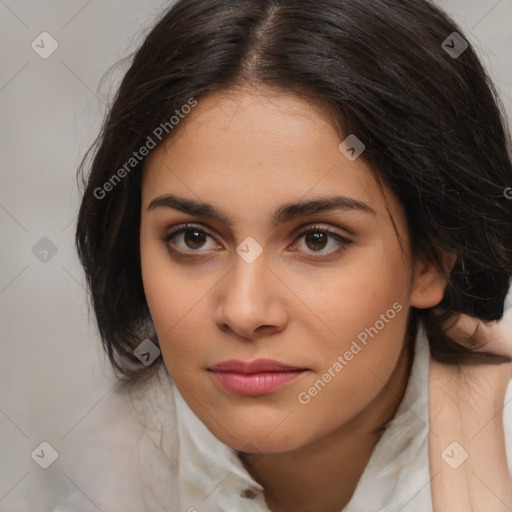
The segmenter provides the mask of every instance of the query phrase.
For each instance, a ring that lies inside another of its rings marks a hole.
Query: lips
[[[295,371],[304,369],[298,367],[286,365],[277,361],[266,359],[260,359],[250,362],[245,362],[238,360],[229,360],[217,364],[211,368],[212,371],[227,372],[233,372],[245,374],[268,372],[274,372]]]
[[[245,362],[238,360],[232,360],[224,361],[215,365],[209,369],[214,380],[222,389],[231,393],[239,395],[254,396],[267,394],[278,390],[310,370],[284,364],[277,361],[266,359],[259,359],[251,362]]]

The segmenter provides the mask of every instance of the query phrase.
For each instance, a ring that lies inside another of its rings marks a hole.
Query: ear
[[[441,256],[444,272],[435,267],[432,263],[429,263],[422,259],[418,259],[415,264],[411,286],[410,305],[421,309],[431,308],[439,304],[443,298],[447,281],[446,274],[450,273],[457,259],[457,255],[442,251]]]

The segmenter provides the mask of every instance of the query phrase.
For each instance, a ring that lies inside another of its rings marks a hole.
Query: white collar
[[[429,345],[424,329],[420,326],[415,342],[415,354],[410,376],[403,399],[394,417],[376,445],[368,464],[359,481],[351,500],[341,512],[393,512],[397,510],[403,512],[432,511],[428,453],[428,434],[429,428],[428,405]],[[179,435],[179,459],[181,512],[220,512],[243,511],[270,512],[263,497],[263,489],[251,476],[245,468],[233,449],[219,441],[189,408],[174,384],[172,390],[176,401]]]

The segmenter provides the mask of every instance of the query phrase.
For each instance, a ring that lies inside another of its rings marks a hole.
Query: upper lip
[[[231,372],[249,374],[253,373],[270,372],[274,371],[278,372],[298,370],[305,370],[301,368],[284,364],[274,360],[266,359],[258,359],[250,362],[246,362],[238,360],[229,360],[223,361],[209,368],[210,370],[222,372]]]

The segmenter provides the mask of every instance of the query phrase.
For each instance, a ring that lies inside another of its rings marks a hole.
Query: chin
[[[232,448],[239,451],[256,454],[261,453],[276,453],[292,451],[303,446],[307,441],[303,440],[304,434],[304,428],[290,430],[290,424],[285,425],[283,421],[283,417],[270,421],[251,421],[247,417],[240,422],[231,418],[225,423],[229,425],[229,431],[218,426],[218,424],[211,424],[207,426],[214,436],[223,443]]]
[[[270,440],[260,433],[259,435],[250,437],[246,434],[240,437],[236,438],[231,435],[228,439],[226,436],[222,436],[219,440],[228,446],[239,451],[252,454],[275,453],[284,453],[293,451],[299,448],[303,445],[299,440],[295,439],[283,440],[282,438],[278,438]]]

